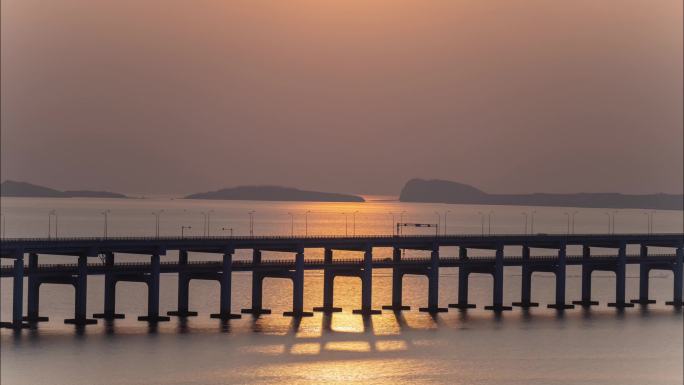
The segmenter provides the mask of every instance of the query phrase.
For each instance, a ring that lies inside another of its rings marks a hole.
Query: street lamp
[[[437,217],[438,220],[436,230],[436,235],[440,234],[439,233],[439,226],[441,222],[441,216],[439,212],[436,211],[434,212]]]
[[[104,238],[107,238],[108,234],[108,215],[111,211],[108,209],[100,213],[104,216]]]
[[[184,233],[185,229],[192,229],[192,227],[190,226],[181,226],[181,238],[184,238]]]
[[[530,224],[530,234],[534,234],[534,216],[536,213],[535,209],[534,211],[533,209],[530,214],[531,223]]]
[[[488,234],[490,235],[492,234],[491,230],[492,224],[492,216],[494,212],[492,211],[490,211],[488,215]]]
[[[527,235],[527,229],[528,217],[528,213],[526,212],[522,212],[521,214],[524,218],[524,234]]]
[[[160,234],[160,215],[165,211],[162,209],[155,212],[151,212],[153,213],[151,214],[155,216],[155,233],[157,238],[159,238]]]
[[[407,211],[402,211],[400,214],[400,223],[403,224],[403,217],[406,212]],[[402,235],[403,229],[402,231],[403,227],[402,227],[400,228],[399,229],[399,235]]]
[[[485,217],[484,213],[480,212],[477,213],[481,216],[481,233],[484,237],[485,232],[484,227],[485,221]]]
[[[256,211],[254,210],[250,210],[248,213],[250,217],[250,222],[249,226],[250,236],[253,236],[254,234],[254,215]]]
[[[567,234],[570,234],[570,214],[568,212],[564,212],[564,216],[565,214],[567,217]]]
[[[312,212],[309,210],[308,209],[305,213],[305,236],[308,236],[308,214]]]
[[[233,237],[233,230],[232,226],[231,228],[227,228],[223,227],[220,229],[223,231],[229,230],[230,232],[230,236]]]
[[[210,217],[214,210],[210,210],[206,212],[201,212],[202,215],[204,219],[203,228],[204,228],[203,232],[205,236],[209,236],[210,234]]]
[[[355,217],[358,212],[358,210],[352,213],[353,219],[353,236],[356,236],[355,231]]]
[[[294,214],[290,212],[286,213],[289,215],[290,215],[291,221],[291,235],[293,238],[294,234]]]
[[[447,234],[447,214],[451,212],[450,210],[446,210],[444,214],[444,232],[443,230],[445,237]]]
[[[571,234],[575,234],[575,216],[580,212],[578,211],[573,211],[571,214]]]
[[[48,238],[51,238],[51,219],[53,215],[55,218],[55,238],[59,237],[58,236],[58,215],[55,209],[54,209],[49,212],[48,218],[49,216],[49,221]]]
[[[345,216],[345,236],[348,236],[348,214],[344,212],[342,213],[341,214]]]
[[[388,215],[390,215],[392,219],[391,228],[391,234],[395,235],[395,214],[392,212],[388,212]]]

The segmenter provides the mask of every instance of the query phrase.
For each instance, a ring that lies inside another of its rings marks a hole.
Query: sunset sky
[[[440,178],[469,183],[490,192],[543,192],[614,191],[630,193],[682,192],[683,159],[682,99],[682,0],[575,0],[440,0],[178,1],[2,0],[2,179],[16,179],[63,189],[95,189],[147,193],[186,193],[244,184],[276,184],[327,191],[396,194],[410,177]]]

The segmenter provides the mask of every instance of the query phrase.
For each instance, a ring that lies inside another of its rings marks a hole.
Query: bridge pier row
[[[684,266],[684,249],[681,245],[676,248],[676,256],[675,260],[673,264],[674,281],[673,288],[673,301],[666,302],[667,305],[678,307],[682,307],[684,303],[682,299],[683,284]]]
[[[401,259],[401,249],[396,247],[393,250],[392,284],[392,304],[382,306],[382,309],[397,312],[405,310],[410,310],[410,306],[406,306],[402,304],[403,296],[403,277],[404,273],[400,267]]]
[[[524,244],[522,251],[522,258],[523,262],[521,268],[522,270],[521,289],[521,302],[513,302],[512,306],[520,307],[524,308],[537,307],[540,305],[535,302],[531,302],[531,283],[533,271],[529,265],[530,255],[530,247]]]
[[[555,271],[556,280],[555,295],[555,303],[547,305],[548,308],[559,310],[571,309],[575,307],[573,304],[566,304],[565,300],[566,284],[566,245],[564,244],[558,248],[558,260]]]
[[[476,308],[476,304],[468,304],[468,281],[470,270],[468,266],[466,266],[468,259],[467,252],[467,248],[461,246],[459,249],[459,259],[461,263],[459,267],[458,292],[458,302],[454,304],[449,304],[448,307],[453,308],[457,308],[463,310],[471,308]]]
[[[629,302],[636,304],[644,305],[653,304],[657,301],[649,299],[649,275],[651,269],[646,260],[648,256],[648,247],[642,244],[640,247],[640,261],[639,265],[640,269],[639,282],[639,299],[633,299]]]
[[[169,321],[171,317],[165,316],[159,316],[159,309],[160,269],[160,254],[152,254],[150,261],[150,265],[151,267],[147,282],[148,288],[148,310],[147,315],[138,317],[138,321],[146,321],[151,323],[155,323],[165,321]]]
[[[361,272],[362,286],[362,290],[361,309],[352,310],[354,314],[370,315],[375,314],[380,314],[382,310],[376,309],[372,309],[372,248],[368,247],[364,253],[363,271]]]
[[[617,264],[615,268],[616,280],[616,285],[615,302],[609,303],[608,302],[608,306],[623,309],[621,308],[632,307],[635,305],[633,303],[625,301],[626,279],[626,246],[624,243],[619,246],[618,251],[618,259]]]
[[[435,246],[431,252],[430,265],[427,270],[428,284],[428,306],[423,308],[419,308],[419,311],[431,313],[447,312],[449,308],[439,308],[439,266],[440,262],[439,257],[439,247]]]
[[[304,298],[304,254],[303,250],[298,250],[295,257],[295,270],[293,274],[293,302],[292,300],[293,307],[292,311],[282,313],[284,316],[301,317],[306,317],[313,316],[313,312],[306,312],[303,310]]]
[[[105,254],[105,265],[109,270],[105,273],[104,300],[104,313],[97,313],[93,314],[93,318],[101,318],[106,320],[121,319],[125,318],[125,314],[118,314],[115,312],[116,286],[116,279],[114,274],[111,270],[114,266],[114,254],[110,252]]]
[[[27,316],[23,317],[23,320],[32,323],[49,321],[49,317],[39,315],[39,291],[41,282],[39,277],[36,276],[38,265],[38,255],[34,253],[29,254],[28,279],[28,287],[27,310]]]
[[[261,265],[261,251],[257,249],[253,250],[252,262],[254,267],[252,271],[251,300],[251,307],[246,309],[241,309],[241,314],[251,314],[257,316],[264,314],[271,314],[271,309],[263,309],[263,283],[264,275],[257,271],[258,266]]]
[[[187,271],[188,258],[188,254],[187,250],[179,250],[179,263],[178,282],[177,305],[177,310],[173,311],[167,311],[167,316],[189,317],[198,315],[197,311],[189,311],[189,284],[191,278]]]
[[[504,249],[502,245],[496,249],[496,259],[494,268],[492,274],[494,278],[493,291],[493,305],[483,307],[486,310],[491,310],[498,312],[512,310],[512,307],[503,305],[503,298],[504,266],[503,262],[504,254]]]
[[[572,301],[572,304],[578,305],[586,308],[600,304],[598,303],[600,302],[591,300],[591,279],[593,271],[594,270],[590,260],[591,254],[591,248],[587,245],[583,245],[583,255],[581,271],[581,300]]]
[[[0,328],[6,328],[18,330],[29,327],[29,324],[23,322],[23,293],[24,271],[24,266],[23,253],[15,258],[13,264],[13,287],[12,320],[11,322],[0,322]]]
[[[78,258],[78,274],[73,283],[75,290],[75,305],[74,318],[64,320],[64,324],[72,324],[80,326],[97,323],[97,319],[89,319],[86,315],[87,289],[87,261],[88,255],[80,255]]]
[[[321,312],[328,314],[335,312],[340,312],[343,310],[339,307],[333,307],[334,289],[334,280],[335,276],[331,267],[333,260],[333,250],[329,248],[325,248],[324,253],[324,274],[323,297],[323,306],[313,308],[313,312]]]
[[[240,314],[232,314],[231,311],[232,262],[232,258],[233,250],[224,253],[222,260],[222,271],[219,277],[220,287],[220,308],[219,313],[215,313],[210,315],[211,318],[215,318],[223,320],[236,319],[242,318]]]

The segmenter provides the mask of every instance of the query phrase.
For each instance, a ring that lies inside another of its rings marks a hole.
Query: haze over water
[[[264,305],[274,313],[257,319],[248,316],[223,324],[208,317],[219,308],[219,290],[216,282],[191,281],[190,308],[200,313],[184,322],[175,317],[153,329],[135,319],[146,312],[145,284],[122,282],[117,285],[117,312],[125,313],[127,319],[87,326],[82,333],[61,322],[73,314],[73,288],[49,284],[41,286],[41,315],[50,316],[50,321],[18,335],[4,329],[1,334],[1,383],[6,384],[227,384],[254,383],[291,384],[347,383],[380,384],[411,383],[498,384],[599,383],[612,384],[681,384],[683,352],[683,314],[663,304],[672,297],[672,273],[652,271],[650,296],[659,302],[642,310],[638,307],[619,312],[605,305],[613,299],[615,282],[612,273],[598,272],[593,275],[593,297],[602,304],[587,311],[577,308],[561,316],[544,306],[553,302],[554,278],[550,274],[534,273],[532,297],[542,305],[525,312],[517,308],[498,317],[482,308],[491,303],[491,276],[471,275],[470,298],[479,308],[463,312],[451,309],[434,317],[416,310],[427,303],[427,278],[408,276],[404,279],[404,302],[413,309],[398,316],[389,311],[366,319],[350,312],[360,306],[360,280],[342,277],[335,280],[335,304],[344,310],[328,318],[319,313],[298,323],[280,314],[291,307],[291,282],[267,278],[264,287]],[[166,198],[132,199],[36,199],[2,198],[6,237],[46,237],[49,211],[55,208],[59,217],[59,236],[103,236],[104,209],[108,209],[108,236],[152,236],[156,233],[154,211],[163,209],[160,225],[161,236],[180,236],[180,226],[192,226],[185,235],[202,236],[203,212],[211,211],[210,235],[228,235],[230,227],[236,236],[249,234],[249,210],[255,210],[255,235],[290,235],[293,213],[295,235],[389,234],[393,229],[391,213],[407,222],[436,222],[439,211],[442,232],[447,209],[447,233],[481,234],[481,214],[492,213],[492,233],[523,233],[524,213],[534,212],[534,233],[567,233],[567,213],[575,213],[575,233],[608,232],[608,210],[558,208],[414,204],[377,200],[360,203],[326,203],[174,200]],[[647,232],[647,217],[642,210],[619,210],[615,217],[615,232]],[[250,306],[251,273],[235,272],[233,277],[232,312]],[[390,304],[391,273],[388,269],[374,269],[373,307]],[[458,277],[456,269],[440,269],[440,306],[456,302]],[[305,310],[322,304],[322,273],[307,271],[305,281]],[[678,232],[683,228],[682,211],[657,211],[654,217],[654,232]],[[162,274],[160,306],[161,313],[176,309],[176,275]],[[88,278],[88,314],[102,311],[103,303],[103,276]],[[520,268],[505,268],[504,301],[507,305],[520,298]],[[568,268],[567,301],[580,298],[580,268],[572,266]],[[11,318],[11,280],[1,280],[2,320]],[[636,298],[638,290],[638,268],[627,267],[627,299]],[[45,256],[42,261],[74,262],[76,258]],[[263,258],[292,258],[292,254],[265,252]],[[117,254],[117,261],[144,260],[141,256]],[[390,257],[390,249],[374,249],[374,258]],[[191,259],[218,259],[216,255],[191,253]],[[335,252],[335,258],[361,256],[360,252]],[[306,250],[306,258],[321,258],[322,250]],[[444,247],[441,256],[457,256],[457,249]],[[433,234],[433,229],[411,230],[405,234]],[[249,259],[249,251],[237,251],[235,259]],[[507,247],[505,255],[519,255],[521,250]],[[176,253],[168,253],[161,261],[176,260]],[[422,252],[406,251],[407,256],[426,255]],[[614,253],[610,250],[591,249],[596,253]],[[568,254],[578,254],[580,250],[569,248]],[[532,250],[541,256],[552,252]],[[487,219],[483,230],[490,232]]]

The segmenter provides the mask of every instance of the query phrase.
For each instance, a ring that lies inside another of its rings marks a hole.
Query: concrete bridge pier
[[[440,262],[439,257],[439,247],[435,246],[431,253],[430,265],[428,271],[428,306],[423,308],[419,308],[419,311],[431,313],[447,312],[449,308],[440,308],[438,299],[439,295],[439,266]]]
[[[150,261],[151,269],[147,282],[148,288],[148,310],[147,315],[138,317],[138,320],[153,323],[165,321],[169,321],[171,317],[165,316],[159,316],[159,300],[160,278],[160,254],[153,254]]]
[[[23,253],[16,256],[13,263],[13,285],[12,322],[0,322],[0,328],[8,328],[18,330],[29,327],[29,324],[23,322],[23,293],[24,271]]]
[[[254,248],[252,260],[254,267],[252,273],[251,308],[241,309],[241,314],[250,314],[257,316],[264,314],[271,314],[271,309],[263,309],[263,290],[262,292],[264,275],[257,271],[259,265],[261,265],[261,250],[255,249]]]
[[[394,247],[393,252],[392,284],[392,304],[382,306],[382,309],[387,310],[391,310],[397,312],[405,310],[410,310],[410,306],[402,305],[403,295],[403,277],[404,273],[400,267],[401,259],[401,249]]]
[[[199,314],[195,311],[189,311],[189,284],[191,278],[187,271],[188,255],[187,250],[179,250],[179,265],[178,282],[177,305],[177,311],[167,311],[167,315],[172,316],[185,317],[196,316]]]
[[[49,317],[39,315],[39,291],[41,282],[39,277],[36,275],[38,267],[38,255],[32,252],[29,256],[28,279],[27,316],[23,317],[23,321],[28,321],[29,323],[44,322],[49,320]]]
[[[626,246],[624,243],[619,246],[618,251],[618,257],[617,264],[615,269],[616,279],[616,287],[615,302],[611,303],[607,303],[609,307],[621,308],[632,307],[635,305],[633,303],[625,301],[626,277]]]
[[[447,305],[451,308],[457,308],[463,310],[471,308],[476,308],[476,304],[468,304],[468,281],[470,270],[467,266],[468,260],[467,251],[468,249],[464,247],[459,247],[459,257],[461,264],[459,267],[458,292],[458,302],[454,304]]]
[[[531,283],[533,271],[529,265],[530,255],[530,246],[524,245],[522,249],[522,255],[523,263],[521,269],[522,269],[521,290],[521,302],[513,302],[512,306],[520,307],[524,308],[537,307],[540,305],[535,302],[531,302]]]
[[[334,297],[334,281],[335,275],[331,268],[333,260],[333,250],[329,248],[325,248],[324,253],[324,274],[323,297],[323,306],[319,307],[314,307],[312,311],[321,312],[328,314],[335,312],[340,312],[343,310],[339,307],[333,307]]]
[[[124,314],[118,314],[115,312],[116,286],[116,278],[114,274],[111,270],[114,266],[114,253],[105,253],[105,265],[109,269],[105,274],[104,299],[104,313],[97,313],[93,314],[93,318],[100,318],[109,320],[126,318]]]
[[[565,300],[566,284],[566,245],[564,244],[558,248],[558,260],[555,273],[556,278],[555,299],[556,303],[547,305],[548,308],[552,308],[558,310],[571,309],[575,306],[571,304],[566,304]]]
[[[572,301],[573,304],[581,306],[586,308],[587,307],[598,305],[600,303],[597,301],[591,301],[591,280],[593,269],[590,259],[591,255],[591,248],[587,245],[583,245],[583,254],[581,276],[581,282],[582,286],[581,291],[581,300]]]
[[[363,270],[361,273],[362,285],[362,292],[361,309],[352,310],[354,314],[370,315],[375,314],[380,314],[382,310],[376,309],[372,309],[372,250],[369,246],[365,251],[364,255]]]
[[[512,307],[503,305],[504,262],[503,260],[504,256],[504,249],[502,245],[496,249],[496,259],[493,274],[494,279],[493,296],[493,304],[489,306],[485,306],[485,310],[491,310],[498,312],[512,310]]]
[[[313,312],[306,312],[303,310],[304,298],[304,254],[303,250],[298,250],[295,257],[295,270],[293,274],[293,307],[292,311],[282,313],[284,316],[301,317],[306,317],[313,316]]]
[[[220,287],[220,312],[210,315],[211,318],[215,318],[223,320],[236,319],[242,318],[240,314],[231,314],[231,296],[232,274],[232,258],[233,250],[224,252],[222,262],[222,271],[219,277]]]
[[[657,303],[655,302],[657,301],[649,299],[649,275],[651,269],[647,262],[648,252],[648,246],[642,244],[640,247],[640,261],[639,265],[640,269],[639,282],[639,298],[631,300],[630,303],[645,305]]]
[[[88,255],[80,255],[78,258],[78,274],[73,283],[75,290],[75,305],[74,318],[64,320],[64,324],[72,324],[80,326],[97,323],[97,319],[89,319],[86,315],[87,289],[87,261]]]
[[[684,267],[684,249],[681,245],[676,248],[676,256],[675,260],[673,264],[674,282],[673,289],[673,301],[666,302],[667,305],[678,307],[682,307],[684,303],[682,299]]]

